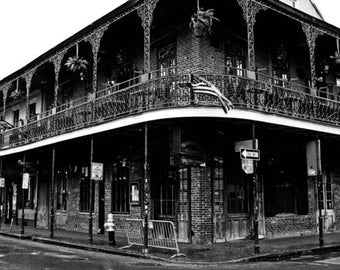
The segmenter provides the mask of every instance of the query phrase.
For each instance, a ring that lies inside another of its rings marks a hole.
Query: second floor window
[[[19,109],[18,109],[14,111],[13,112],[13,122],[14,126],[18,126],[19,122]]]
[[[245,69],[245,54],[244,50],[239,44],[232,42],[227,42],[225,45],[225,60],[226,74],[231,75],[244,76],[245,74],[244,67]]]
[[[163,76],[175,74],[176,70],[175,71],[176,61],[176,46],[175,44],[171,44],[161,48],[158,53],[158,60],[160,72],[160,76]]]
[[[284,87],[288,87],[288,82],[289,78],[288,71],[289,70],[287,52],[286,47],[282,44],[281,44],[276,51],[273,60],[273,76],[274,80],[273,83],[280,86]]]

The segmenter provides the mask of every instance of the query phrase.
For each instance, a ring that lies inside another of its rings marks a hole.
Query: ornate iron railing
[[[177,108],[191,106],[220,106],[219,102],[215,97],[199,94],[193,97],[190,93],[190,74],[175,74],[175,68],[164,76],[157,76],[157,72],[139,77],[129,81],[111,86],[85,98],[43,113],[38,120],[28,122],[28,124],[5,131],[0,136],[1,149],[22,145],[74,130],[95,125],[116,119],[152,110],[158,110],[168,108]],[[199,74],[204,78],[214,84],[233,104],[237,108],[275,114],[333,125],[339,125],[340,117],[340,105],[338,101],[323,98],[310,94],[310,90],[300,85],[274,83],[270,80],[261,78],[253,74],[249,76],[245,71],[236,75]]]

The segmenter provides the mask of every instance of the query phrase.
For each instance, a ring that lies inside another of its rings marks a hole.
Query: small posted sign
[[[25,173],[23,174],[22,189],[28,189],[29,185],[29,173]]]
[[[4,188],[5,186],[5,178],[0,178],[0,188]]]
[[[95,180],[98,181],[103,180],[103,163],[98,163],[92,162],[91,165],[91,180]]]

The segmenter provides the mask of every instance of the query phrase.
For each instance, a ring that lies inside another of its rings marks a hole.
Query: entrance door
[[[212,172],[213,190],[212,189],[213,199],[213,220],[214,228],[213,243],[223,242],[227,241],[226,240],[226,217],[225,213],[224,192],[224,161],[223,157],[214,156]]]
[[[323,202],[322,207],[322,214],[324,217],[324,230],[327,231],[333,231],[334,229],[335,216],[333,204],[332,184],[331,171],[329,167],[330,166],[325,166],[325,172],[323,176],[323,197],[322,195]]]
[[[67,222],[67,174],[65,171],[61,171],[57,173],[56,182],[55,192],[56,198],[56,228],[62,229],[66,228]]]
[[[40,180],[39,181],[39,195],[37,213],[37,227],[41,227],[48,228],[49,215],[48,204],[48,182],[43,179],[42,179]]]
[[[178,239],[179,242],[190,243],[191,241],[191,229],[190,231],[191,225],[191,167],[184,167],[179,170],[179,190],[178,211],[177,215]]]
[[[229,176],[227,180],[227,231],[227,240],[243,239],[249,236],[250,232],[249,211],[249,189],[248,180],[246,176],[243,171],[234,166],[234,173]]]
[[[5,223],[10,223],[13,216],[13,211],[15,208],[15,206],[13,210],[13,187],[11,182],[10,185],[6,185],[5,200]]]
[[[98,219],[98,228],[99,228],[98,232],[102,234],[104,234],[105,213],[105,192],[104,181],[99,181],[99,200]]]

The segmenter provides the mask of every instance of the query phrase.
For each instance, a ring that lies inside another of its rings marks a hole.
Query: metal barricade
[[[158,248],[174,250],[178,253],[170,257],[171,259],[178,256],[186,256],[180,252],[177,240],[177,235],[175,229],[174,223],[170,221],[150,220],[148,223],[148,246]],[[126,219],[126,230],[128,242],[128,246],[122,247],[122,248],[128,248],[134,245],[144,246],[144,221],[140,219]]]

